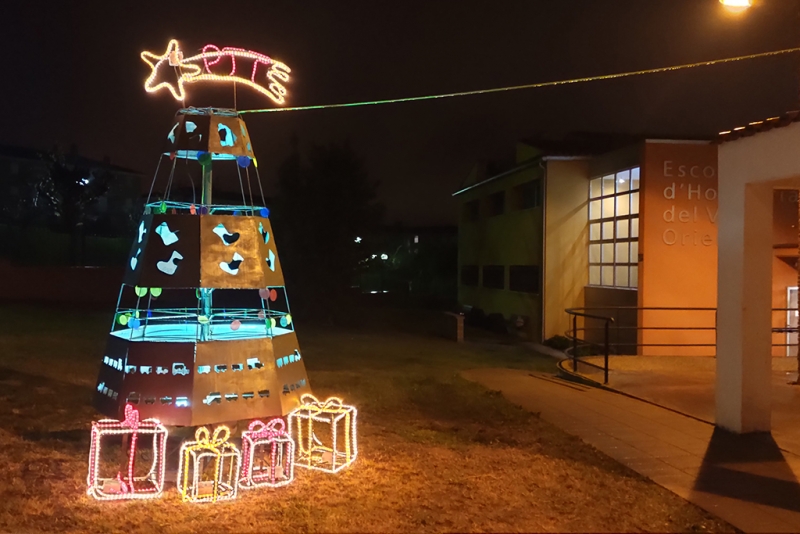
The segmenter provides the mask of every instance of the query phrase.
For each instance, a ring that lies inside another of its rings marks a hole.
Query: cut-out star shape
[[[145,80],[145,90],[148,92],[155,92],[165,87],[168,89],[175,99],[182,101],[185,99],[185,95],[184,84],[187,79],[200,74],[201,70],[199,66],[183,62],[180,55],[180,51],[177,40],[173,39],[169,41],[166,51],[161,56],[147,51],[143,51],[140,56],[152,69],[150,76]],[[170,66],[170,57],[172,56],[179,59],[177,65],[181,71],[180,75],[175,83],[167,81],[158,81],[160,78],[170,76],[163,71],[171,71]]]

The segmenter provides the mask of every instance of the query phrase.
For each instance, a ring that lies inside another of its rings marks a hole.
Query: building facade
[[[540,341],[564,334],[572,325],[565,308],[587,308],[589,312],[614,318],[611,339],[617,353],[657,355],[714,355],[715,346],[717,279],[718,146],[717,142],[643,139],[612,150],[550,150],[523,143],[518,144],[516,167],[479,181],[475,172],[455,195],[460,200],[459,251],[459,304],[502,315],[532,340]],[[786,310],[797,295],[797,198],[784,191],[775,193],[773,235],[773,328],[780,329],[797,320]],[[792,341],[786,332],[774,332],[773,356],[793,355],[785,345]],[[598,322],[578,323],[587,338],[596,340],[601,333]]]

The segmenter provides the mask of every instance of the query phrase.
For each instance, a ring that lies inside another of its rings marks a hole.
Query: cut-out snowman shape
[[[225,272],[232,275],[238,275],[239,268],[244,259],[237,251],[233,255],[233,260],[230,262],[220,262],[219,267]]]
[[[137,252],[135,256],[131,257],[130,262],[130,264],[131,270],[135,270],[137,266],[138,262],[138,256],[141,254],[142,250],[141,248],[138,248]]]
[[[138,244],[141,244],[145,235],[147,231],[144,221],[141,221],[138,230]],[[138,257],[143,250],[139,247],[135,255],[130,258],[130,264],[131,270],[135,270],[138,264]]]
[[[222,223],[219,223],[212,231],[220,237],[223,243],[227,246],[236,242],[239,238],[240,234],[236,232],[230,233]]]
[[[173,244],[179,240],[177,233],[170,230],[167,222],[162,222],[156,229],[155,231],[161,238],[165,246],[168,246]]]
[[[264,229],[263,225],[260,221],[259,224],[259,232],[261,235],[266,245],[269,242],[270,236],[269,232]]]
[[[176,262],[183,259],[183,257],[178,251],[173,251],[171,256],[169,260],[165,261],[161,261],[157,262],[157,266],[158,270],[170,276],[174,274],[178,266]]]

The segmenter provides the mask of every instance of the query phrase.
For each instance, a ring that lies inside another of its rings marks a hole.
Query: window
[[[468,202],[463,205],[463,214],[464,220],[472,222],[479,220],[479,200],[474,200]]]
[[[487,197],[487,216],[491,217],[503,214],[505,210],[505,191],[502,191],[492,194]]]
[[[503,266],[483,266],[483,287],[497,289],[505,289],[505,270]]]
[[[479,280],[479,270],[477,265],[466,265],[461,267],[461,273],[460,271],[461,280],[461,284],[465,286],[478,286]]]
[[[539,294],[540,282],[539,266],[531,266],[520,265],[509,267],[509,290],[514,291]]]
[[[542,202],[541,185],[541,180],[536,179],[529,181],[517,186],[513,188],[514,208],[520,210],[541,206]]]
[[[589,284],[610,287],[638,288],[639,189],[640,169],[636,167],[590,180],[589,193]]]

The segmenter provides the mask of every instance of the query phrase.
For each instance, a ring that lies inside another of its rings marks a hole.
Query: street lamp
[[[747,9],[753,5],[753,0],[719,0],[722,5],[726,7],[730,11],[735,12],[739,12],[743,11]]]

